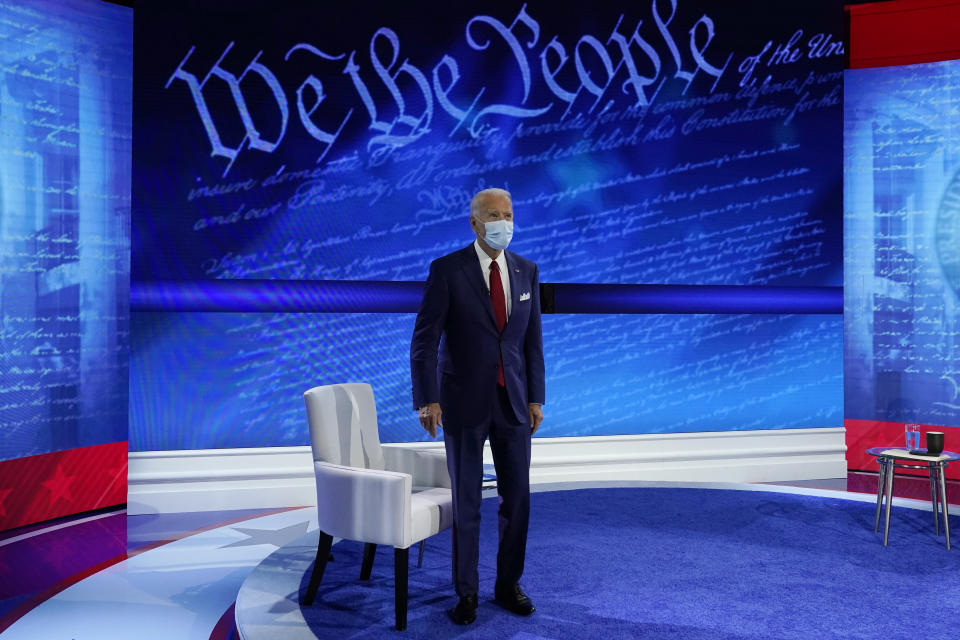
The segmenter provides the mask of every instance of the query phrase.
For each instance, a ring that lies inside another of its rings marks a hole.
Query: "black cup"
[[[926,447],[929,454],[934,455],[940,455],[944,448],[944,432],[926,432]]]

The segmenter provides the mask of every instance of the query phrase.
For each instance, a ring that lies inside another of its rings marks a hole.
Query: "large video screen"
[[[845,415],[850,419],[960,426],[960,191],[960,60],[917,65],[848,71],[845,82],[845,230],[847,258],[845,280]]]
[[[628,6],[608,0],[560,10],[552,2],[369,3],[366,8],[241,2],[196,9],[196,3],[146,2],[137,6],[132,276],[136,283],[215,279],[424,280],[431,260],[472,242],[466,207],[473,192],[491,185],[512,192],[517,226],[511,249],[539,263],[542,282],[834,286],[841,285],[842,3],[798,3],[771,11],[767,2],[714,3],[690,0],[653,0]],[[543,436],[839,425],[841,419],[840,380],[840,319],[795,316],[773,322],[754,317],[560,316],[546,320],[548,416]],[[425,436],[411,420],[408,363],[410,315],[262,317],[137,313],[133,325],[131,436],[132,448],[264,445],[306,441],[300,393],[311,386],[347,380],[374,380],[380,413],[407,417],[385,439],[413,440]],[[293,441],[280,436],[274,420],[204,418],[187,441],[178,436],[181,417],[205,411],[197,404],[274,412],[299,430]],[[193,366],[172,354],[210,349],[222,356]],[[789,384],[790,374],[815,361],[820,380]],[[717,414],[718,404],[754,402],[754,412]],[[699,385],[712,388],[681,408],[671,402]],[[592,414],[581,402],[587,395],[601,403]],[[785,345],[773,359],[764,351],[774,342]],[[268,378],[248,375],[259,366],[271,370]],[[568,375],[577,369],[596,372],[586,379]],[[718,367],[743,357],[743,366]]]

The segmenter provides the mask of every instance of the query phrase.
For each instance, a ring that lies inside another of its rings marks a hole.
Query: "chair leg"
[[[422,564],[424,553],[425,539],[420,541],[418,554],[418,558],[417,567],[422,569]]]
[[[366,580],[370,579],[376,548],[376,544],[372,543],[365,543],[364,548],[360,580]]]
[[[396,630],[401,631],[405,630],[407,625],[408,563],[409,561],[408,548],[394,548],[395,588],[395,610]]]
[[[303,598],[301,604],[309,606],[313,603],[327,563],[329,558],[333,540],[333,537],[320,530],[317,552],[311,575],[307,589]]]

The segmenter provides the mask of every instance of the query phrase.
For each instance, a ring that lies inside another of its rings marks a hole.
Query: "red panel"
[[[846,430],[847,459],[848,471],[864,471],[877,472],[879,468],[875,458],[864,453],[868,448],[882,446],[905,448],[905,422],[894,422],[846,419],[844,423]],[[955,451],[960,450],[960,428],[921,424],[921,446],[925,446],[923,433],[927,431],[942,431],[945,435],[945,449]],[[960,479],[960,463],[955,463],[947,467],[947,478]],[[897,470],[898,474],[926,475],[925,471]]]
[[[931,492],[928,476],[921,477],[905,476],[897,471],[893,491],[894,497],[900,497],[926,501],[931,499]],[[847,479],[847,491],[851,492],[872,494],[876,495],[878,488],[878,473],[850,472]],[[952,480],[946,482],[947,503],[955,505],[960,504],[960,482]]]
[[[887,2],[877,2],[846,7],[850,17],[849,50],[849,68],[866,68],[940,61],[960,58],[960,0],[894,0]]]
[[[125,503],[127,499],[127,441],[73,449],[0,462],[0,531],[77,513]]]

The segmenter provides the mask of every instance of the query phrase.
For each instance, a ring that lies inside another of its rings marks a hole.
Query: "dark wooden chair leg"
[[[316,558],[313,566],[309,583],[301,604],[309,606],[312,605],[324,573],[325,567],[329,558],[333,540],[333,537],[320,530]]]
[[[364,548],[360,580],[366,580],[370,579],[376,548],[376,544],[372,543],[365,543]]]
[[[407,625],[408,577],[408,548],[394,548],[395,588],[395,608],[396,630],[401,631],[405,630]]]

